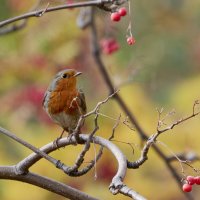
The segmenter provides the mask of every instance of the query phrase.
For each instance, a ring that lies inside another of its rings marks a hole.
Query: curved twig
[[[127,164],[125,163],[127,162],[125,157],[122,152],[118,149],[116,145],[115,145],[111,142],[105,139],[95,136],[94,135],[91,142],[101,145],[109,149],[114,155],[118,161],[119,167],[119,171],[117,175],[124,178],[126,171],[125,169]],[[21,171],[25,171],[23,170],[28,171],[28,169],[42,158],[41,154],[33,153],[18,163],[16,168]],[[63,147],[68,146],[66,145],[76,144],[76,140],[75,137],[70,137],[72,138],[67,137],[65,138],[63,138],[58,141],[59,142],[58,144],[60,148]],[[57,148],[52,141],[51,143],[50,143],[46,145],[39,149],[42,151],[49,154],[50,153],[56,150],[57,150]],[[87,142],[89,135],[80,134],[80,138],[85,142]]]
[[[110,188],[110,190],[113,194],[120,193],[131,197],[137,200],[144,200],[145,198],[140,195],[133,190],[128,188],[123,182],[126,172],[127,166],[127,162],[126,158],[119,148],[111,142],[103,138],[95,136],[93,136],[92,141],[93,142],[100,145],[105,147],[110,150],[117,160],[118,162],[118,170],[116,174],[113,178],[109,188]],[[42,158],[41,155],[40,155],[33,153],[17,164],[15,168],[18,171],[22,171],[26,170],[26,171],[33,165]],[[67,145],[76,143],[76,141],[75,137],[71,137],[70,139],[68,138],[63,138],[59,140],[59,147],[63,147]],[[46,145],[39,150],[41,150],[47,153],[57,150],[53,142]],[[80,134],[80,139],[87,143],[89,136],[89,135]],[[66,171],[69,169],[65,169]]]

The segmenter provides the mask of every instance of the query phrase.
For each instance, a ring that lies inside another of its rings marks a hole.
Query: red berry
[[[127,12],[126,8],[125,7],[121,7],[123,8],[120,8],[118,12],[119,12],[120,16],[126,16]]]
[[[134,43],[136,42],[134,37],[128,37],[127,39],[127,43],[130,45],[136,44]]]
[[[191,192],[192,190],[192,185],[186,183],[186,185],[185,183],[182,187],[182,190],[185,192]]]
[[[104,39],[100,41],[101,48],[103,53],[106,54],[111,54],[117,51],[120,47],[117,41],[113,38],[106,38],[108,39]]]
[[[198,177],[195,177],[195,183],[198,185],[200,185],[200,176],[196,176]]]
[[[111,20],[114,21],[120,21],[121,17],[121,15],[117,12],[115,12],[111,14]]]
[[[191,176],[187,176],[186,179],[189,185],[190,184],[191,185],[195,184],[195,177]]]

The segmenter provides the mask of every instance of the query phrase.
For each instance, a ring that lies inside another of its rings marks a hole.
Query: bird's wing
[[[82,90],[80,88],[78,91],[78,103],[80,107],[81,108],[83,113],[81,114],[85,114],[87,112],[87,108],[85,98],[85,96]]]
[[[45,92],[42,103],[43,108],[45,108],[45,100],[47,96],[47,92]]]
[[[43,108],[46,109],[47,108],[50,96],[50,92],[47,90],[44,95],[44,97],[42,103]]]

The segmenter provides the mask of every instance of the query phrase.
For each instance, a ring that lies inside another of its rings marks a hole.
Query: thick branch
[[[16,173],[15,166],[0,166],[0,179],[16,180],[18,181],[25,182],[31,184],[55,193],[59,195],[63,196],[72,200],[97,200],[97,198],[92,197],[76,189],[59,182],[56,181],[46,177],[33,173],[30,172],[25,175],[20,175]]]
[[[11,132],[1,127],[0,128],[0,133],[5,135],[21,144],[31,150],[47,160],[56,166],[57,166],[57,160],[51,157],[42,151],[41,151],[35,147],[24,140],[18,137],[14,134]]]
[[[20,24],[14,24],[11,26],[5,28],[1,28],[0,31],[0,35],[4,35],[9,33],[23,29],[27,24],[27,20],[22,21]]]

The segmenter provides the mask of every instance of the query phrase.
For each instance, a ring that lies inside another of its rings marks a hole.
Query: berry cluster
[[[103,53],[108,55],[113,53],[117,51],[119,49],[119,45],[115,39],[113,38],[109,38],[105,39],[102,39],[100,43],[101,48]]]
[[[197,184],[195,185],[200,185],[200,176],[195,176],[197,177],[191,176],[187,176],[186,179],[186,183],[183,184],[182,189],[184,192],[191,192],[192,190],[192,185]]]
[[[126,16],[127,12],[126,8],[123,7],[121,8],[117,11],[112,13],[111,16],[111,20],[116,22],[120,21],[121,17]]]
[[[117,22],[121,20],[121,17],[123,17],[127,15],[127,11],[125,7],[123,7],[121,8],[115,12],[112,13],[110,17],[112,21]],[[131,33],[129,37],[127,37],[127,41],[128,45],[132,45],[135,44],[135,39],[132,35]]]

